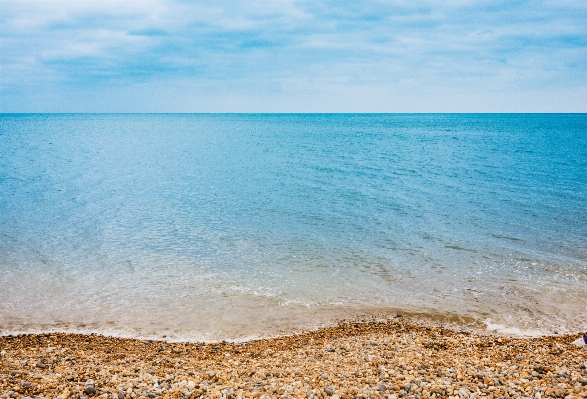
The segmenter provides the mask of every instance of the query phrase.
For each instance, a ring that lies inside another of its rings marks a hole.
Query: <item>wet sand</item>
[[[237,343],[175,343],[75,334],[50,333],[0,337],[0,390],[2,397],[77,398],[218,398],[230,399],[245,398],[370,399],[420,398],[455,399],[500,398],[587,398],[587,350],[571,344],[580,334],[549,337],[516,339],[426,325],[401,317],[386,320],[365,322],[344,322],[336,326],[296,335]]]

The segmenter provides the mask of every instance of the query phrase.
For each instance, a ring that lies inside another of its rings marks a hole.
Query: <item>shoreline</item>
[[[571,344],[580,334],[570,334],[532,338],[513,338],[495,334],[456,330],[402,317],[358,322],[346,321],[333,326],[298,334],[243,342],[172,342],[62,333],[8,335],[0,336],[0,396],[8,397],[132,399],[143,398],[194,398],[201,397],[221,399],[257,398],[356,399],[413,399],[546,398],[587,398],[587,349]]]
[[[470,316],[453,313],[436,313],[398,310],[400,309],[381,310],[363,312],[351,312],[346,315],[315,320],[311,323],[303,323],[266,329],[261,333],[255,332],[247,333],[228,333],[221,331],[214,333],[190,333],[183,331],[140,332],[129,329],[91,327],[87,326],[59,328],[50,324],[32,327],[8,328],[0,329],[0,337],[23,335],[64,334],[69,335],[96,335],[115,338],[130,339],[142,341],[159,341],[173,343],[214,343],[222,341],[237,343],[277,338],[308,333],[336,326],[340,324],[353,323],[383,322],[394,321],[398,318],[404,318],[414,324],[429,326],[440,327],[451,330],[465,331],[480,335],[492,335],[507,336],[511,338],[533,338],[564,335],[576,333],[565,328],[561,328],[560,332],[555,329],[551,331],[523,328],[494,323],[489,319],[483,321]]]

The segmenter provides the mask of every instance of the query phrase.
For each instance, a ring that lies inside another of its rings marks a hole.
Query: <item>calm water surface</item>
[[[360,115],[199,115],[73,115],[0,115],[0,332],[65,330],[175,339],[238,339],[314,327],[346,315],[376,312],[406,312],[525,335],[587,329],[587,115],[482,115],[460,114]]]

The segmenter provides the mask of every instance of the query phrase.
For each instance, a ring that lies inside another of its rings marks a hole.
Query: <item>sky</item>
[[[587,112],[587,0],[520,1],[516,0],[378,1],[288,1],[160,1],[0,1],[0,112]]]

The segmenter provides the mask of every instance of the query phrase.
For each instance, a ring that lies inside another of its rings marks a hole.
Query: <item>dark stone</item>
[[[518,355],[518,357],[517,355],[515,359],[517,360],[515,361],[523,361],[524,359],[523,357]]]
[[[32,386],[32,384],[28,382],[24,382],[24,381],[20,383],[20,386],[23,388],[28,388]]]
[[[386,385],[385,384],[381,384],[378,389],[380,393],[381,392],[382,393],[386,391],[387,389]]]
[[[95,387],[91,386],[86,386],[84,390],[84,393],[87,395],[92,395],[96,394],[97,391]]]
[[[125,399],[126,393],[121,391],[120,393],[119,391],[118,395],[117,393],[118,399]]]
[[[330,387],[328,387],[324,389],[324,391],[328,396],[332,396],[334,393],[333,389]]]

